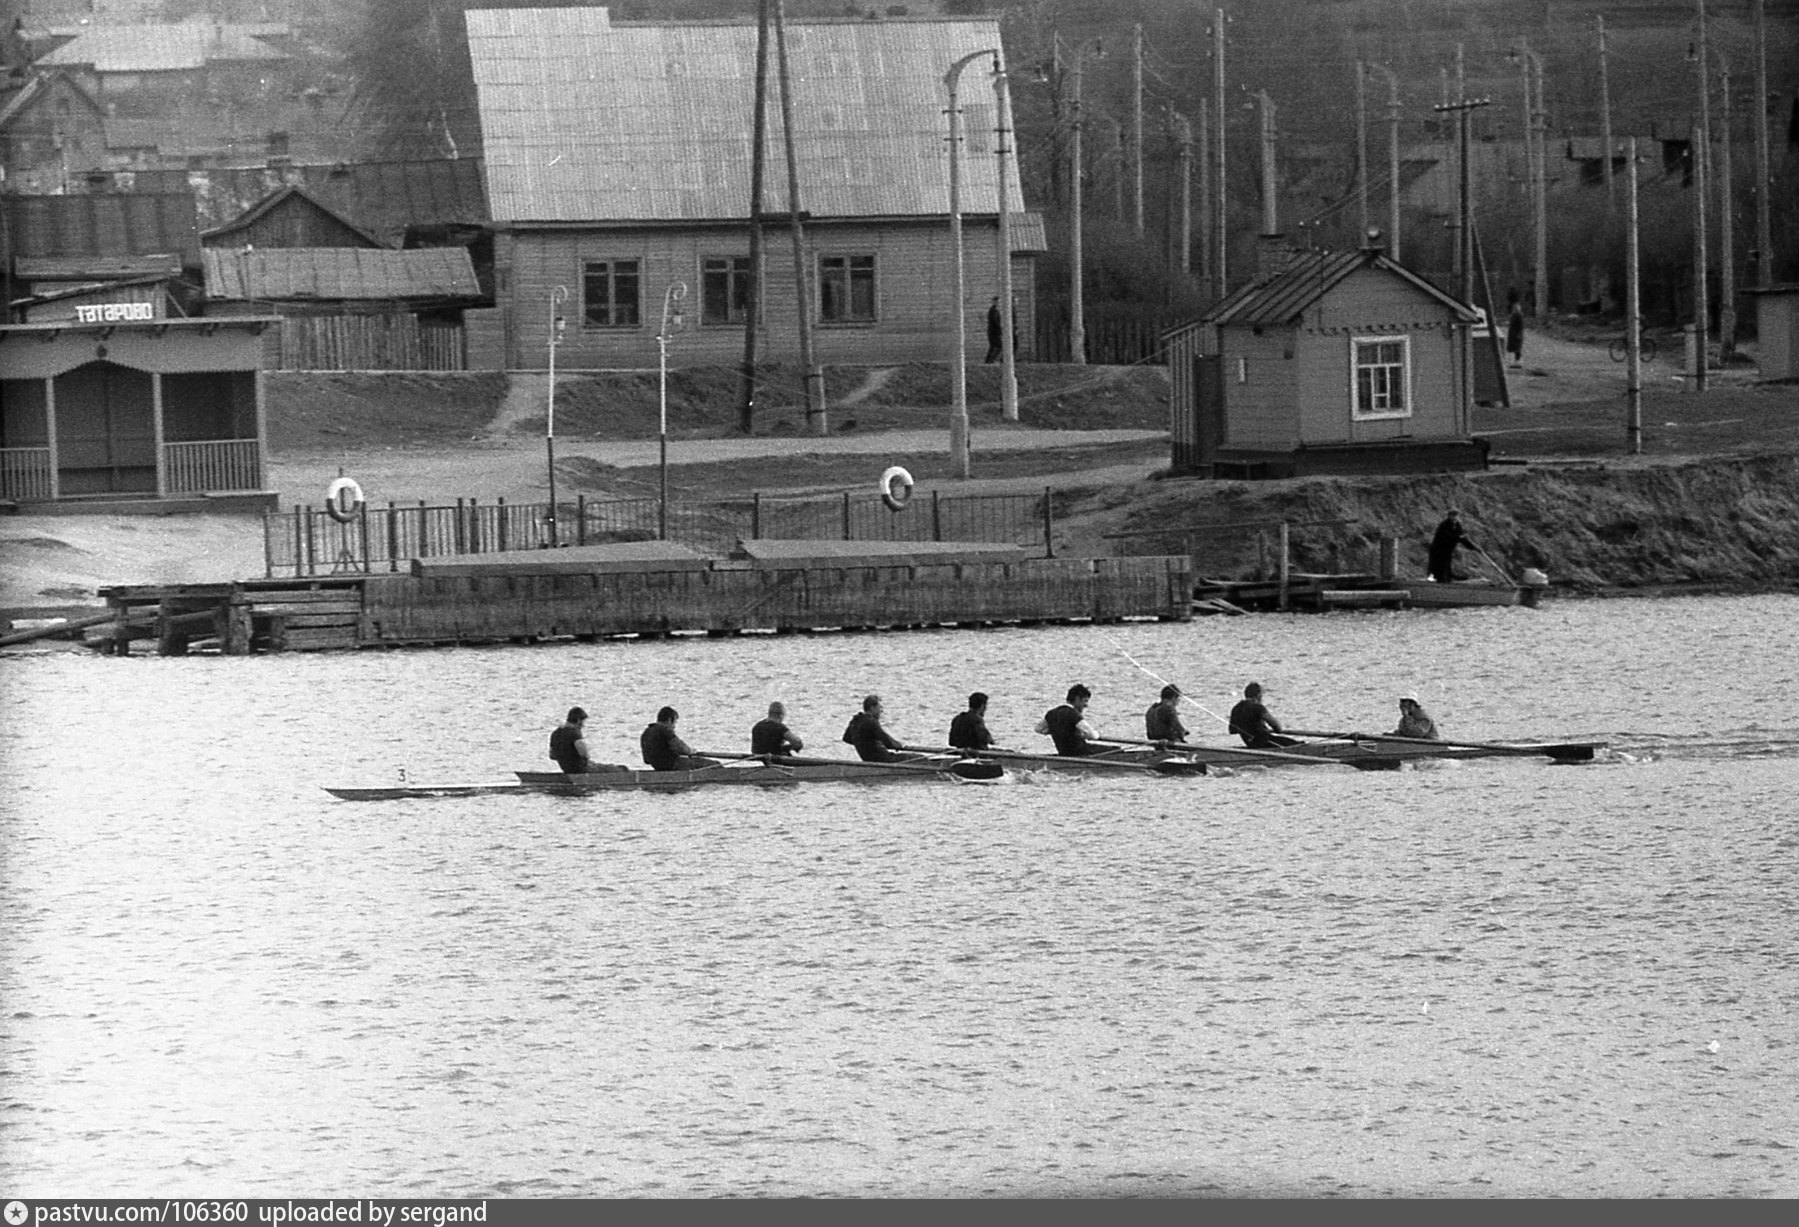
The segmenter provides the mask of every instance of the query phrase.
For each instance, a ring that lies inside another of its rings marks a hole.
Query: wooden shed
[[[1286,251],[1257,279],[1232,293],[1201,318],[1166,332],[1171,378],[1171,428],[1174,468],[1224,477],[1281,477],[1315,473],[1414,472],[1485,468],[1486,444],[1470,435],[1469,335],[1479,313],[1373,247],[1354,252]]]
[[[276,496],[265,491],[266,435],[261,369],[261,332],[274,321],[264,317],[217,320],[140,318],[139,304],[126,302],[110,313],[104,307],[67,321],[0,326],[0,498],[12,504],[45,504],[47,509],[265,509],[274,506]]]
[[[1799,283],[1772,286],[1748,291],[1755,297],[1756,309],[1759,368],[1760,377],[1765,380],[1786,380],[1799,378]]]
[[[469,42],[483,130],[484,169],[495,226],[495,301],[502,312],[508,368],[547,366],[553,337],[564,368],[654,366],[663,309],[676,286],[686,286],[682,331],[671,350],[677,364],[736,362],[742,358],[749,292],[757,29],[745,21],[614,22],[603,7],[468,11]],[[797,357],[802,282],[819,364],[946,360],[959,307],[974,360],[986,350],[985,313],[996,292],[1002,172],[1019,333],[1030,336],[1035,242],[1041,244],[1042,226],[1025,224],[1010,114],[1001,114],[992,74],[1002,41],[995,18],[788,21],[798,201],[791,201],[777,85],[771,77],[765,180],[761,354],[779,362]],[[965,60],[957,98],[962,124],[958,183],[965,269],[963,302],[954,302],[946,72]],[[803,251],[795,258],[789,225],[796,208],[806,230]]]
[[[334,247],[381,248],[387,246],[380,239],[319,200],[303,188],[290,185],[274,191],[225,224],[201,232],[201,245],[210,248],[276,248]]]

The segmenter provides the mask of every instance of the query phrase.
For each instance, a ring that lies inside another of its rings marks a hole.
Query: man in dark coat
[[[1427,576],[1439,582],[1451,582],[1460,578],[1453,573],[1453,556],[1458,545],[1466,545],[1470,548],[1476,548],[1471,540],[1465,535],[1457,510],[1451,509],[1437,527],[1429,546],[1427,562]]]
[[[988,348],[985,360],[986,365],[999,362],[1003,354],[1004,334],[1004,321],[1000,306],[1000,299],[995,296],[987,312],[987,326]]]
[[[969,697],[967,710],[957,715],[952,721],[947,744],[955,748],[972,751],[982,751],[992,746],[993,738],[985,723],[984,718],[989,696],[981,692],[974,692]]]
[[[656,721],[648,725],[640,736],[640,745],[643,761],[656,771],[688,771],[720,766],[720,761],[698,755],[676,734],[675,727],[679,717],[675,708],[664,706],[658,713]]]

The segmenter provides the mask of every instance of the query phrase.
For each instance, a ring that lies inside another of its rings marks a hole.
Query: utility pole
[[[1192,192],[1193,126],[1185,116],[1176,114],[1174,118],[1178,140],[1177,171],[1178,202],[1175,212],[1178,219],[1177,240],[1177,271],[1183,280],[1191,273]]]
[[[1262,235],[1273,236],[1279,234],[1276,192],[1276,135],[1275,104],[1267,91],[1258,91],[1257,97],[1260,108],[1262,162],[1261,166],[1262,186]]]
[[[1702,393],[1706,391],[1709,341],[1709,288],[1707,198],[1709,187],[1708,147],[1710,132],[1707,29],[1704,0],[1697,0],[1697,49],[1695,57],[1697,89],[1697,120],[1693,128],[1691,146],[1693,190],[1693,295],[1696,354],[1693,390]]]
[[[1765,0],[1753,0],[1753,14],[1756,67],[1753,116],[1755,121],[1756,157],[1756,181],[1755,196],[1757,212],[1756,233],[1758,285],[1762,288],[1772,286],[1773,262],[1770,194],[1772,183],[1767,113],[1768,89],[1766,48]]]
[[[792,80],[785,39],[784,0],[772,0],[775,25],[777,61],[781,90],[782,125],[785,150],[799,329],[800,360],[805,380],[806,419],[812,434],[822,436],[829,433],[823,391],[823,374],[815,359],[810,279],[807,275],[807,262],[794,134]]]
[[[958,478],[967,479],[971,474],[969,443],[970,428],[966,382],[966,321],[967,315],[965,265],[960,189],[960,170],[963,143],[961,110],[958,94],[960,75],[972,61],[997,54],[992,48],[965,54],[946,71],[944,79],[948,102],[949,194],[953,281],[952,296],[954,320],[951,362],[952,380],[952,406],[950,424],[950,447],[952,466]]]
[[[998,293],[1002,306],[1001,412],[1003,421],[1019,421],[1019,414],[1015,360],[1016,343],[1012,275],[1012,247],[1008,190],[1008,175],[1015,168],[1011,162],[1013,134],[1011,124],[1008,75],[1002,62],[1002,48],[994,57],[993,83],[996,97],[997,121],[996,137],[998,234],[996,258]]]
[[[1540,318],[1548,312],[1548,282],[1546,228],[1546,168],[1544,154],[1546,142],[1546,110],[1544,105],[1543,60],[1521,39],[1513,56],[1522,64],[1523,108],[1528,187],[1533,216],[1533,256],[1534,272],[1531,311],[1533,317]]]
[[[1613,136],[1609,85],[1607,40],[1603,15],[1598,15],[1596,19],[1598,40],[1603,182],[1606,190],[1608,215],[1615,213],[1616,201],[1613,167]]]
[[[1720,241],[1720,301],[1719,324],[1721,363],[1733,353],[1736,329],[1734,241],[1731,109],[1730,100],[1731,76],[1728,61],[1719,51],[1721,93],[1720,136],[1718,143],[1718,182]]]
[[[1201,266],[1199,274],[1202,281],[1211,285],[1213,211],[1211,146],[1212,136],[1209,99],[1203,96],[1199,99],[1198,134],[1199,147],[1197,152],[1200,178],[1198,229],[1201,235],[1199,254]]]
[[[1366,67],[1363,61],[1357,60],[1354,65],[1355,81],[1355,101],[1357,145],[1356,162],[1356,180],[1359,215],[1358,243],[1366,243],[1370,228],[1367,140],[1366,103],[1365,99]]]
[[[1112,177],[1112,215],[1122,223],[1128,222],[1125,201],[1125,184],[1129,164],[1126,146],[1127,139],[1123,121],[1113,117],[1109,122],[1112,138],[1112,152],[1115,157],[1116,172]]]
[[[1213,251],[1211,263],[1212,294],[1215,301],[1224,299],[1228,285],[1227,274],[1228,224],[1227,214],[1225,129],[1226,109],[1225,84],[1225,13],[1221,7],[1215,10],[1214,35],[1214,120],[1216,127],[1213,155]]]
[[[1627,378],[1627,441],[1632,454],[1641,454],[1641,425],[1640,262],[1636,140],[1634,136],[1628,139],[1627,176],[1628,227],[1627,231],[1626,336],[1628,361]]]
[[[1070,316],[1069,339],[1072,364],[1082,365],[1086,363],[1084,316],[1083,224],[1083,200],[1082,99],[1084,46],[1076,45],[1072,71],[1071,136],[1070,277]]]
[[[1436,107],[1438,112],[1456,112],[1458,121],[1459,170],[1458,241],[1459,296],[1462,302],[1472,305],[1474,273],[1471,175],[1469,162],[1470,116],[1473,110],[1490,104],[1488,99],[1462,101]],[[1462,408],[1464,416],[1469,412],[1473,397],[1473,353],[1472,330],[1463,327],[1461,348],[1463,393]]]
[[[1399,124],[1401,107],[1398,76],[1386,65],[1372,65],[1386,75],[1389,91],[1387,109],[1389,129],[1389,157],[1390,205],[1388,254],[1395,262],[1400,260],[1401,197]]]
[[[765,200],[769,9],[769,0],[759,0],[754,103],[753,102],[748,288],[743,355],[740,371],[739,430],[746,434],[752,433],[757,385],[757,356],[765,273],[763,249],[763,215]]]
[[[1134,26],[1132,136],[1131,134],[1134,225],[1136,232],[1141,236],[1145,230],[1143,105],[1144,97],[1144,34],[1142,24]]]

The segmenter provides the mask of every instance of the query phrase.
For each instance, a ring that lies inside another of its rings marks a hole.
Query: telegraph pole
[[[785,149],[798,316],[800,357],[805,383],[806,418],[812,434],[822,436],[829,433],[824,399],[823,374],[815,359],[810,281],[806,267],[807,260],[794,136],[792,82],[785,40],[784,0],[772,0],[776,39],[777,65],[780,82],[783,135]]]
[[[1603,180],[1606,192],[1608,213],[1615,213],[1616,201],[1613,167],[1613,136],[1609,87],[1607,40],[1603,15],[1598,15],[1596,19],[1598,40]]]
[[[1634,136],[1628,139],[1627,168],[1628,225],[1627,239],[1626,337],[1628,361],[1627,384],[1627,440],[1632,454],[1641,454],[1641,423],[1640,264],[1636,140]]]
[[[1192,196],[1191,170],[1193,157],[1193,126],[1185,116],[1177,114],[1175,118],[1178,143],[1178,203],[1175,211],[1178,219],[1177,242],[1177,269],[1183,279],[1190,275],[1191,261]]]
[[[1696,0],[1698,13],[1696,68],[1698,116],[1692,132],[1691,150],[1693,178],[1693,293],[1696,358],[1694,391],[1706,391],[1709,341],[1709,290],[1707,198],[1709,186],[1708,148],[1710,133],[1707,29],[1704,0]]]
[[[1016,165],[1010,166],[1013,138],[1009,94],[1009,78],[1002,59],[1003,51],[995,53],[993,79],[995,90],[998,128],[996,133],[998,233],[996,260],[998,275],[998,293],[1002,306],[1001,410],[1003,421],[1019,421],[1015,359],[1016,346],[1012,273],[1012,247],[1008,193],[1008,174]]]
[[[1731,76],[1728,61],[1718,52],[1720,62],[1721,98],[1718,180],[1720,239],[1720,319],[1719,326],[1721,362],[1733,352],[1736,328],[1733,199],[1730,96]]]
[[[769,0],[759,0],[755,87],[753,110],[750,200],[749,267],[749,291],[746,309],[744,344],[740,375],[739,430],[746,434],[752,433],[757,385],[757,356],[765,271],[763,251],[763,214],[765,199],[769,8]]]
[[[1227,268],[1228,228],[1226,192],[1225,123],[1226,115],[1224,37],[1225,13],[1221,7],[1215,10],[1214,37],[1214,105],[1216,129],[1213,153],[1213,220],[1212,291],[1214,300],[1223,300],[1227,288]]]
[[[1137,24],[1134,29],[1132,135],[1132,188],[1135,231],[1141,236],[1145,230],[1143,105],[1144,95],[1144,40],[1143,25]]]
[[[1086,363],[1084,316],[1083,228],[1083,195],[1082,102],[1084,46],[1076,45],[1072,70],[1071,137],[1070,275],[1070,318],[1069,338],[1072,364],[1082,365]]]
[[[1357,60],[1354,67],[1355,77],[1355,101],[1357,144],[1356,165],[1356,177],[1359,212],[1359,232],[1358,243],[1365,242],[1368,235],[1370,218],[1369,203],[1366,103],[1365,99],[1366,67],[1363,61]]]
[[[1434,109],[1440,112],[1456,112],[1458,121],[1459,171],[1458,235],[1459,296],[1463,303],[1472,305],[1474,276],[1471,175],[1469,162],[1470,118],[1472,110],[1489,105],[1489,99],[1480,99],[1440,105]],[[1473,354],[1472,329],[1462,328],[1463,413],[1468,412],[1473,398]]]
[[[1770,191],[1772,183],[1767,115],[1768,86],[1766,56],[1765,0],[1753,0],[1753,15],[1756,64],[1754,107],[1756,150],[1756,183],[1755,196],[1757,212],[1756,231],[1758,285],[1763,288],[1771,287],[1773,274]]]

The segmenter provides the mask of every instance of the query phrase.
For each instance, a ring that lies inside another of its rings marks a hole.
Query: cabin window
[[[583,270],[583,318],[586,326],[622,328],[639,326],[641,322],[639,261],[633,260],[586,261]]]
[[[1351,339],[1353,382],[1352,416],[1356,419],[1410,417],[1409,374],[1409,337],[1357,337]]]
[[[751,262],[747,256],[703,257],[701,277],[701,305],[702,323],[708,325],[740,324],[746,321],[752,289]]]
[[[875,257],[871,255],[834,255],[819,257],[819,319],[827,323],[873,323],[876,319]]]

